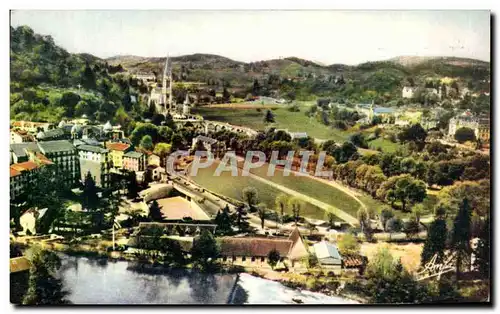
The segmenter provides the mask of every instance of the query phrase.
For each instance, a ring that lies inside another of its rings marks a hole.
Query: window
[[[227,257],[225,255],[222,260],[225,262],[227,261]]]
[[[232,256],[232,260],[233,262],[236,261],[236,257],[234,256]]]
[[[265,257],[261,257],[261,262],[265,262]]]
[[[242,262],[245,262],[246,261],[246,257],[244,255],[242,258]]]
[[[257,258],[253,257],[251,259],[252,262],[255,262],[255,259]]]

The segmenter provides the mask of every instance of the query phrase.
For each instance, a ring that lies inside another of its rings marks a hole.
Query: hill
[[[452,57],[419,57],[403,56],[384,61],[367,62],[354,66],[340,64],[322,65],[312,61],[294,57],[259,61],[246,63],[229,59],[221,56],[205,54],[194,54],[185,56],[173,57],[174,79],[179,80],[204,82],[215,89],[221,89],[223,86],[239,90],[238,97],[244,97],[246,93],[253,93],[253,84],[257,79],[264,95],[294,98],[305,100],[325,96],[356,101],[369,101],[375,97],[381,101],[400,98],[402,87],[411,81],[418,85],[425,83],[428,78],[457,77],[463,86],[472,85],[472,89],[483,90],[485,86],[478,86],[476,81],[489,80],[490,74],[490,63],[478,60]],[[107,59],[110,64],[116,65],[121,64],[127,71],[134,72],[150,71],[158,73],[163,66],[165,58],[145,58],[124,56]]]
[[[45,36],[37,34],[30,28],[25,26],[10,29],[10,114],[12,119],[57,122],[63,117],[69,117],[80,116],[84,114],[99,121],[104,122],[108,120],[117,119],[117,115],[123,117],[124,110],[134,116],[140,116],[142,108],[138,104],[133,104],[131,96],[138,97],[141,92],[147,92],[147,87],[135,80],[131,80],[122,73],[123,69],[109,64],[104,60],[89,54],[72,54],[55,44],[51,36]]]

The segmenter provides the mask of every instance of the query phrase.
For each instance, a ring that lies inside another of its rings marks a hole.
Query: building
[[[161,158],[157,155],[153,153],[149,153],[148,155],[147,153],[147,165],[150,166],[154,166],[152,165],[159,166],[161,165]]]
[[[297,139],[304,139],[308,138],[308,136],[306,132],[288,132],[291,137],[292,140]]]
[[[161,181],[166,179],[166,172],[165,168],[162,167],[157,165],[149,165],[147,166],[147,170],[151,175],[151,180],[154,181]]]
[[[336,246],[326,241],[322,241],[313,245],[314,252],[318,260],[320,267],[325,269],[329,271],[333,271],[336,274],[340,274],[342,269],[342,258]]]
[[[13,144],[27,142],[32,142],[34,141],[34,137],[26,131],[25,130],[11,129],[10,132],[10,143]]]
[[[164,221],[181,221],[187,219],[191,221],[201,221],[206,222],[211,221],[211,219],[197,202],[192,199],[187,199],[180,196],[158,199],[157,199]]]
[[[59,129],[53,129],[45,131],[41,131],[37,133],[36,137],[38,141],[50,141],[55,140],[66,139],[70,137],[64,130],[65,129],[61,129],[57,128]]]
[[[295,229],[288,238],[248,237],[223,237],[219,239],[220,251],[220,258],[221,262],[239,266],[260,268],[265,267],[270,267],[268,263],[268,255],[270,251],[277,250],[280,255],[280,263],[286,263],[288,267],[299,269],[305,268],[302,262],[309,255],[307,247],[302,239],[298,229]]]
[[[109,150],[99,146],[95,146],[85,144],[77,146],[79,158],[80,170],[80,179],[83,183],[89,171],[97,186],[104,187],[108,187],[110,182],[110,177],[111,161],[109,155]]]
[[[112,163],[113,168],[123,169],[123,158],[126,152],[130,151],[132,149],[131,145],[123,143],[117,142],[106,142],[106,148],[110,151],[110,155]]]
[[[190,115],[190,104],[189,93],[186,93],[186,97],[184,102],[183,105],[182,111],[183,115],[187,115],[186,116]]]
[[[57,170],[63,173],[66,177],[67,183],[71,185],[75,184],[79,181],[80,177],[79,160],[78,152],[75,146],[73,146],[71,142],[67,140],[59,140],[55,141],[48,141],[38,142],[38,146],[41,153],[55,164]]]
[[[402,98],[406,98],[411,99],[414,97],[415,88],[410,86],[404,86],[402,92]]]
[[[28,151],[36,152],[40,152],[38,145],[38,143],[34,142],[25,142],[21,143],[10,144],[11,160],[11,164],[14,163],[18,163],[26,161],[28,161]]]
[[[202,146],[206,151],[210,151],[213,152],[217,149],[216,145],[217,147],[218,140],[201,135],[200,135],[195,138],[193,138],[192,147],[192,149],[196,150],[198,146],[196,145],[202,145]],[[202,143],[200,144],[197,143]]]
[[[477,139],[479,139],[484,142],[490,142],[490,121],[489,117],[476,117],[469,111],[471,110],[467,110],[460,115],[453,117],[449,122],[449,126],[448,135],[453,138],[457,130],[461,128],[469,128],[473,130]]]
[[[130,171],[138,172],[143,171],[145,170],[147,161],[146,159],[146,155],[140,152],[134,151],[129,151],[123,154],[123,169]]]
[[[35,235],[37,232],[36,227],[40,220],[44,218],[46,213],[48,209],[46,208],[42,209],[38,209],[34,208],[35,209],[30,209],[21,215],[20,220],[20,224],[22,228],[25,235],[32,234],[30,235]]]
[[[29,156],[30,160],[10,165],[10,194],[11,200],[15,199],[24,192],[26,188],[30,186],[33,181],[35,172],[42,167],[49,165],[53,165],[53,163],[44,156],[39,153],[34,153],[30,152]]]
[[[18,129],[21,130],[26,131],[32,134],[35,134],[40,131],[46,131],[53,126],[51,123],[41,122],[21,121],[12,121],[10,126],[14,129]]]

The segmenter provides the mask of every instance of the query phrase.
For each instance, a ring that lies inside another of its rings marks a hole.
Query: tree
[[[204,270],[208,269],[212,265],[214,261],[219,255],[219,248],[212,234],[207,230],[203,230],[200,236],[196,237],[193,242],[193,245],[191,251],[191,258],[194,264],[199,265]]]
[[[168,154],[170,154],[172,151],[172,146],[171,144],[163,143],[157,143],[155,147],[153,152],[160,157],[160,164],[164,166],[165,162],[164,161]]]
[[[134,199],[138,197],[138,193],[140,188],[138,183],[137,181],[137,177],[135,171],[131,171],[126,175],[127,183],[127,196],[130,198]]]
[[[403,224],[401,219],[396,217],[393,217],[387,221],[387,225],[386,228],[389,233],[391,240],[392,234],[392,233],[399,232],[400,232],[403,227]]]
[[[257,205],[257,210],[258,216],[261,221],[261,228],[264,229],[265,221],[266,217],[267,219],[268,214],[266,205],[263,203],[259,203],[261,204]]]
[[[477,245],[474,251],[475,257],[474,265],[483,278],[490,278],[490,253],[491,255],[490,246],[490,227],[489,216],[483,223],[480,233],[478,238],[479,238]]]
[[[421,265],[424,265],[430,261],[433,256],[437,254],[437,263],[441,263],[443,261],[445,253],[447,236],[448,236],[448,232],[445,219],[438,218],[433,221],[429,227],[426,241],[423,248],[421,255]]]
[[[336,218],[335,214],[334,214],[330,212],[325,213],[327,214],[327,218],[328,222],[330,228],[334,228]]]
[[[300,198],[296,197],[292,197],[291,199],[290,197],[288,204],[289,208],[291,208],[292,213],[294,220],[296,226],[297,224],[297,223],[300,219],[300,215],[301,211],[304,206],[304,203]]]
[[[280,221],[282,225],[283,223],[283,218],[285,214],[287,208],[289,196],[287,194],[281,193],[276,197],[275,201],[276,211],[279,213],[280,217]]]
[[[423,283],[416,281],[412,275],[407,272],[399,260],[395,260],[386,247],[378,251],[368,264],[366,275],[367,279],[367,283],[365,288],[370,299],[369,302],[374,303],[390,304],[397,303],[428,303],[432,301],[436,294]]]
[[[98,190],[95,184],[95,182],[90,172],[91,171],[88,171],[85,177],[84,181],[83,190],[81,196],[82,200],[81,203],[83,208],[89,210],[96,210],[99,205],[99,199],[97,194]]]
[[[411,238],[418,234],[419,230],[419,224],[415,218],[416,217],[411,217],[409,220],[404,223],[404,225],[403,230],[407,237],[407,238]]]
[[[412,204],[417,202],[421,202],[426,196],[426,186],[424,182],[420,180],[414,180],[411,176],[407,175],[403,175],[396,183],[394,191],[394,196],[401,201],[402,205],[402,210],[405,211],[406,209],[406,203],[409,202]]]
[[[471,210],[468,199],[464,198],[461,203],[457,214],[455,218],[453,223],[453,227],[451,237],[451,249],[455,252],[456,256],[456,280],[458,285],[458,283],[461,269],[464,258],[468,258],[470,253],[470,245],[471,233],[470,229],[471,223]]]
[[[261,88],[259,83],[257,79],[254,79],[253,87],[252,88],[252,92],[253,96],[258,96],[260,93]]]
[[[471,141],[472,142],[476,140],[476,138],[474,130],[471,129],[466,127],[463,127],[456,130],[454,137],[459,143],[463,143],[467,141]]]
[[[258,195],[257,190],[253,187],[247,187],[242,190],[243,199],[247,204],[249,207],[250,211],[253,211],[255,206],[258,202]]]
[[[161,207],[158,203],[157,200],[154,200],[149,207],[149,218],[154,221],[163,221],[164,218],[162,213],[161,211]]]
[[[275,266],[276,266],[279,261],[281,257],[279,251],[275,250],[277,249],[272,249],[268,254],[268,263],[271,267],[273,270]]]
[[[356,133],[352,135],[351,135],[349,139],[351,143],[353,143],[355,146],[363,148],[368,148],[368,144],[365,138],[365,136],[361,133]]]
[[[392,209],[389,208],[385,208],[381,210],[380,216],[380,220],[382,227],[385,230],[383,231],[387,231],[387,221],[394,217],[394,213]]]
[[[417,123],[410,126],[402,130],[398,135],[399,140],[404,143],[412,141],[418,143],[424,143],[427,136],[427,133],[420,124]]]
[[[341,147],[337,147],[334,149],[333,156],[337,162],[338,163],[345,163],[350,160],[356,160],[359,155],[356,147],[353,143],[349,142],[344,142]]]
[[[228,205],[226,203],[226,205],[221,212],[220,209],[215,219],[215,224],[216,222],[217,228],[216,230],[219,234],[224,235],[228,235],[232,233],[232,221],[231,219]]]
[[[244,205],[239,205],[237,206],[236,207],[236,211],[234,215],[233,216],[233,220],[238,228],[239,231],[241,232],[245,230],[249,227],[247,213]]]
[[[88,62],[86,62],[85,68],[83,72],[82,80],[82,84],[84,88],[89,89],[96,89],[96,76],[94,72],[90,66]]]
[[[28,288],[23,300],[23,305],[56,305],[70,303],[65,299],[68,293],[68,292],[64,290],[61,280],[55,277],[56,271],[60,268],[61,264],[59,257],[54,252],[43,250],[38,246],[34,246],[28,252],[27,256],[31,263],[29,275]]]
[[[152,150],[154,146],[153,143],[152,139],[150,135],[146,135],[144,136],[143,136],[140,142],[140,146],[145,149],[148,150]]]
[[[227,88],[224,87],[223,89],[223,93],[222,97],[224,102],[229,102],[230,100],[231,95],[230,94],[227,89]]]
[[[357,239],[353,234],[349,233],[344,233],[338,242],[338,246],[339,250],[342,255],[347,255],[358,254],[360,249],[360,245],[357,240]]]
[[[275,117],[273,113],[268,109],[265,114],[264,118],[264,122],[267,123],[274,123],[275,121]]]

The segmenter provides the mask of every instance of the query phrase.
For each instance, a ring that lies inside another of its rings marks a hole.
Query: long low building
[[[279,251],[280,257],[280,263],[286,263],[288,267],[295,268],[304,268],[303,260],[308,257],[309,253],[307,247],[300,234],[297,228],[295,229],[288,238],[273,238],[251,237],[223,237],[219,239],[220,251],[220,259],[222,263],[247,267],[270,267],[268,263],[268,254],[273,250]]]

